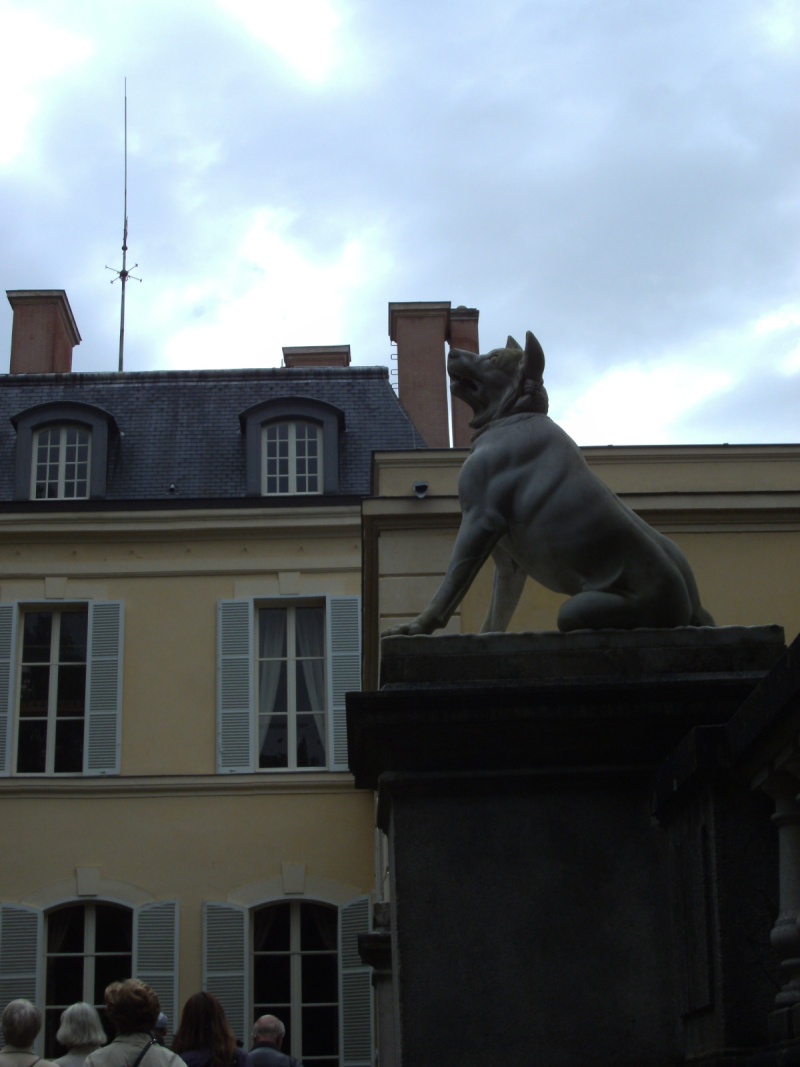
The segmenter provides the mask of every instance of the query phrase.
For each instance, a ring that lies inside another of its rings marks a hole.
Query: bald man
[[[300,1061],[282,1052],[281,1050],[285,1034],[285,1026],[278,1018],[272,1015],[264,1015],[257,1020],[253,1028],[252,1034],[253,1046],[249,1054],[249,1067],[302,1067]]]

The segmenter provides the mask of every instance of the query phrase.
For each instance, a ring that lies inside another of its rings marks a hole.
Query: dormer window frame
[[[34,487],[36,458],[34,446],[38,432],[49,428],[72,426],[88,431],[90,438],[90,463],[88,497],[80,498],[69,498],[68,503],[77,503],[85,499],[104,499],[106,495],[109,448],[111,439],[119,435],[119,430],[113,415],[99,407],[81,402],[53,401],[33,406],[12,416],[11,420],[16,432],[16,446],[14,499],[41,503],[50,498],[36,499]]]
[[[306,397],[284,397],[264,401],[240,413],[240,424],[245,440],[246,484],[246,495],[256,497],[264,496],[263,466],[264,460],[263,433],[268,424],[279,422],[310,423],[320,426],[322,445],[322,485],[316,493],[305,493],[269,494],[273,498],[279,496],[287,499],[305,496],[336,494],[339,490],[340,442],[345,429],[345,416],[342,410],[326,402]]]

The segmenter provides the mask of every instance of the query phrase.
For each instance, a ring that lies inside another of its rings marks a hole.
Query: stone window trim
[[[36,405],[11,416],[11,422],[16,432],[16,449],[14,495],[14,500],[31,500],[31,474],[33,459],[33,443],[36,432],[50,426],[71,424],[88,429],[91,435],[91,464],[89,484],[89,499],[102,499],[106,497],[109,449],[110,443],[121,435],[113,415],[99,407],[81,402],[52,401]]]
[[[239,417],[241,429],[245,439],[246,483],[246,496],[262,496],[262,451],[261,436],[264,426],[275,421],[311,422],[320,425],[322,430],[323,494],[333,494],[339,491],[339,447],[341,436],[345,431],[345,416],[342,410],[326,402],[307,397],[285,397],[261,402],[242,412]]]

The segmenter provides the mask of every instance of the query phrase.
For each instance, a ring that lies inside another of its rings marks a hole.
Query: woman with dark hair
[[[206,992],[199,992],[189,997],[184,1006],[179,1026],[172,1043],[173,1051],[178,1053],[189,1067],[247,1067],[247,1054],[237,1046],[236,1040],[229,1026],[221,1003],[214,995]]]
[[[157,994],[144,983],[136,979],[128,979],[122,982],[111,983],[105,990],[104,997],[107,1015],[117,1034],[111,1043],[89,1054],[84,1062],[84,1067],[140,1067],[184,1067],[181,1058],[173,1052],[159,1045],[152,1032],[161,1010]]]

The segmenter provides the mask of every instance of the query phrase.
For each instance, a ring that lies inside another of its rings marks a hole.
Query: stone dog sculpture
[[[715,625],[711,615],[703,608],[689,563],[676,545],[633,512],[590,469],[574,441],[547,416],[548,398],[543,384],[544,352],[529,330],[524,349],[510,336],[506,346],[482,356],[452,348],[447,359],[451,393],[474,408],[472,448],[458,479],[462,521],[445,577],[430,603],[415,620],[389,629],[388,634],[428,634],[446,624],[491,553],[495,564],[492,598],[481,632],[504,631],[510,621],[528,575],[549,589],[569,595],[557,614],[559,630]]]

